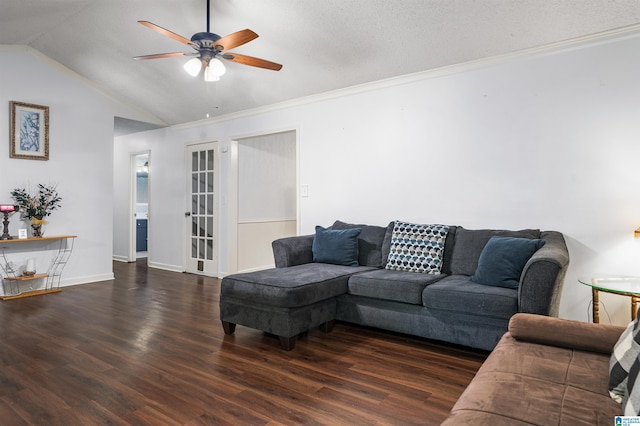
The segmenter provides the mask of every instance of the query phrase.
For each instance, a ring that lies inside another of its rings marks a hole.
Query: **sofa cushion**
[[[451,274],[473,275],[477,268],[480,255],[484,247],[492,236],[501,236],[536,239],[540,239],[540,231],[536,229],[527,229],[518,231],[485,229],[479,230],[469,230],[462,227],[458,227],[455,237],[453,250],[451,256]]]
[[[442,259],[445,241],[449,228],[445,225],[425,225],[396,221],[394,226],[389,256],[386,265],[386,269],[401,271],[418,272],[434,274],[439,274],[442,267]]]
[[[430,284],[442,279],[445,275],[426,274],[382,269],[361,273],[351,276],[348,283],[348,294],[420,305],[422,304],[422,293],[425,287]]]
[[[358,236],[358,263],[362,266],[366,266],[383,267],[386,262],[388,254],[383,257],[382,253],[385,236],[389,228],[393,229],[393,221],[386,227],[358,224],[350,224],[336,220],[331,228],[335,230],[343,230],[347,229],[360,228],[361,232]]]
[[[304,306],[342,294],[347,292],[347,283],[350,276],[355,273],[368,271],[374,268],[359,266],[355,267],[317,263],[311,263],[285,268],[276,268],[259,271],[229,275],[222,280],[220,293],[222,298],[231,298],[256,304],[278,307],[297,307]]]
[[[622,403],[624,398],[630,369],[633,363],[640,354],[640,346],[633,345],[634,335],[634,324],[637,325],[637,321],[632,321],[627,326],[616,343],[612,352],[609,365],[609,392],[611,397],[618,403]]]
[[[509,237],[492,236],[483,249],[478,260],[478,267],[470,279],[479,284],[512,288],[518,288],[521,274],[527,262],[535,252],[545,244],[545,240]]]
[[[425,287],[423,291],[423,305],[428,308],[463,313],[471,315],[508,319],[518,311],[518,298],[516,289],[500,287],[492,287],[472,282],[468,276],[453,274]]]
[[[313,258],[313,262],[350,266],[358,266],[358,236],[361,232],[361,228],[356,228],[341,230],[337,230],[327,229],[320,226],[316,226],[315,231],[316,231],[312,246]]]

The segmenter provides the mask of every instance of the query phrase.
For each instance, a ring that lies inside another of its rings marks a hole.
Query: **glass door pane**
[[[216,233],[214,216],[215,212],[214,204],[215,150],[211,149],[203,149],[191,152],[191,186],[191,205],[190,209],[191,217],[191,243],[190,252],[191,260],[196,262],[198,272],[204,270],[204,261],[212,261],[216,258],[214,253]]]

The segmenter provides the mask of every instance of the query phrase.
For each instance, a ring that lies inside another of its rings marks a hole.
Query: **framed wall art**
[[[40,160],[49,160],[49,107],[46,106],[10,101],[10,157],[14,158]]]

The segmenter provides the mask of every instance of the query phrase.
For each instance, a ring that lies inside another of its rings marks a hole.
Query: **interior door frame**
[[[259,132],[232,137],[229,146],[229,159],[228,212],[227,230],[228,242],[228,270],[226,274],[238,273],[238,234],[239,214],[238,210],[239,196],[239,174],[238,164],[239,160],[238,143],[244,139],[271,135],[279,133],[294,132],[295,136],[295,145],[296,153],[295,157],[296,181],[296,234],[300,235],[301,224],[300,187],[300,149],[299,136],[300,130],[296,127],[270,131]]]
[[[218,277],[220,273],[220,236],[221,222],[219,219],[220,214],[221,192],[221,163],[220,158],[221,152],[220,148],[221,144],[216,140],[210,140],[187,143],[185,147],[185,193],[184,206],[185,210],[183,232],[184,249],[183,252],[183,271],[187,273]],[[215,153],[214,158],[214,207],[213,211],[214,219],[214,228],[217,235],[214,240],[215,244],[213,248],[216,257],[214,258],[215,268],[215,272],[202,272],[188,268],[191,245],[191,216],[187,216],[186,213],[191,211],[191,157],[189,154],[190,149],[198,145],[206,145],[213,144]]]
[[[136,235],[137,231],[136,212],[137,186],[137,169],[136,158],[140,155],[147,155],[149,164],[151,164],[151,153],[149,149],[137,152],[130,152],[130,171],[129,208],[129,215],[128,234],[129,238],[128,245],[127,262],[137,262],[136,251]],[[148,191],[148,218],[151,218],[151,176],[149,172],[147,181]],[[150,244],[147,244],[147,263],[150,257]],[[148,219],[148,225],[150,222]]]

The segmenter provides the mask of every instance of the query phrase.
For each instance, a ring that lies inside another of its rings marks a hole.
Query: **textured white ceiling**
[[[0,0],[0,44],[28,45],[98,84],[107,91],[146,111],[167,124],[177,124],[252,108],[392,77],[465,62],[640,23],[640,0],[244,0],[212,0],[211,31],[222,36],[246,28],[254,29],[261,37],[233,51],[284,64],[283,70],[277,72],[226,62],[227,72],[218,83],[209,83],[191,77],[181,69],[186,57],[140,61],[133,60],[132,56],[179,51],[190,52],[190,48],[140,25],[136,20],[147,20],[189,38],[196,32],[206,31],[206,0]]]

